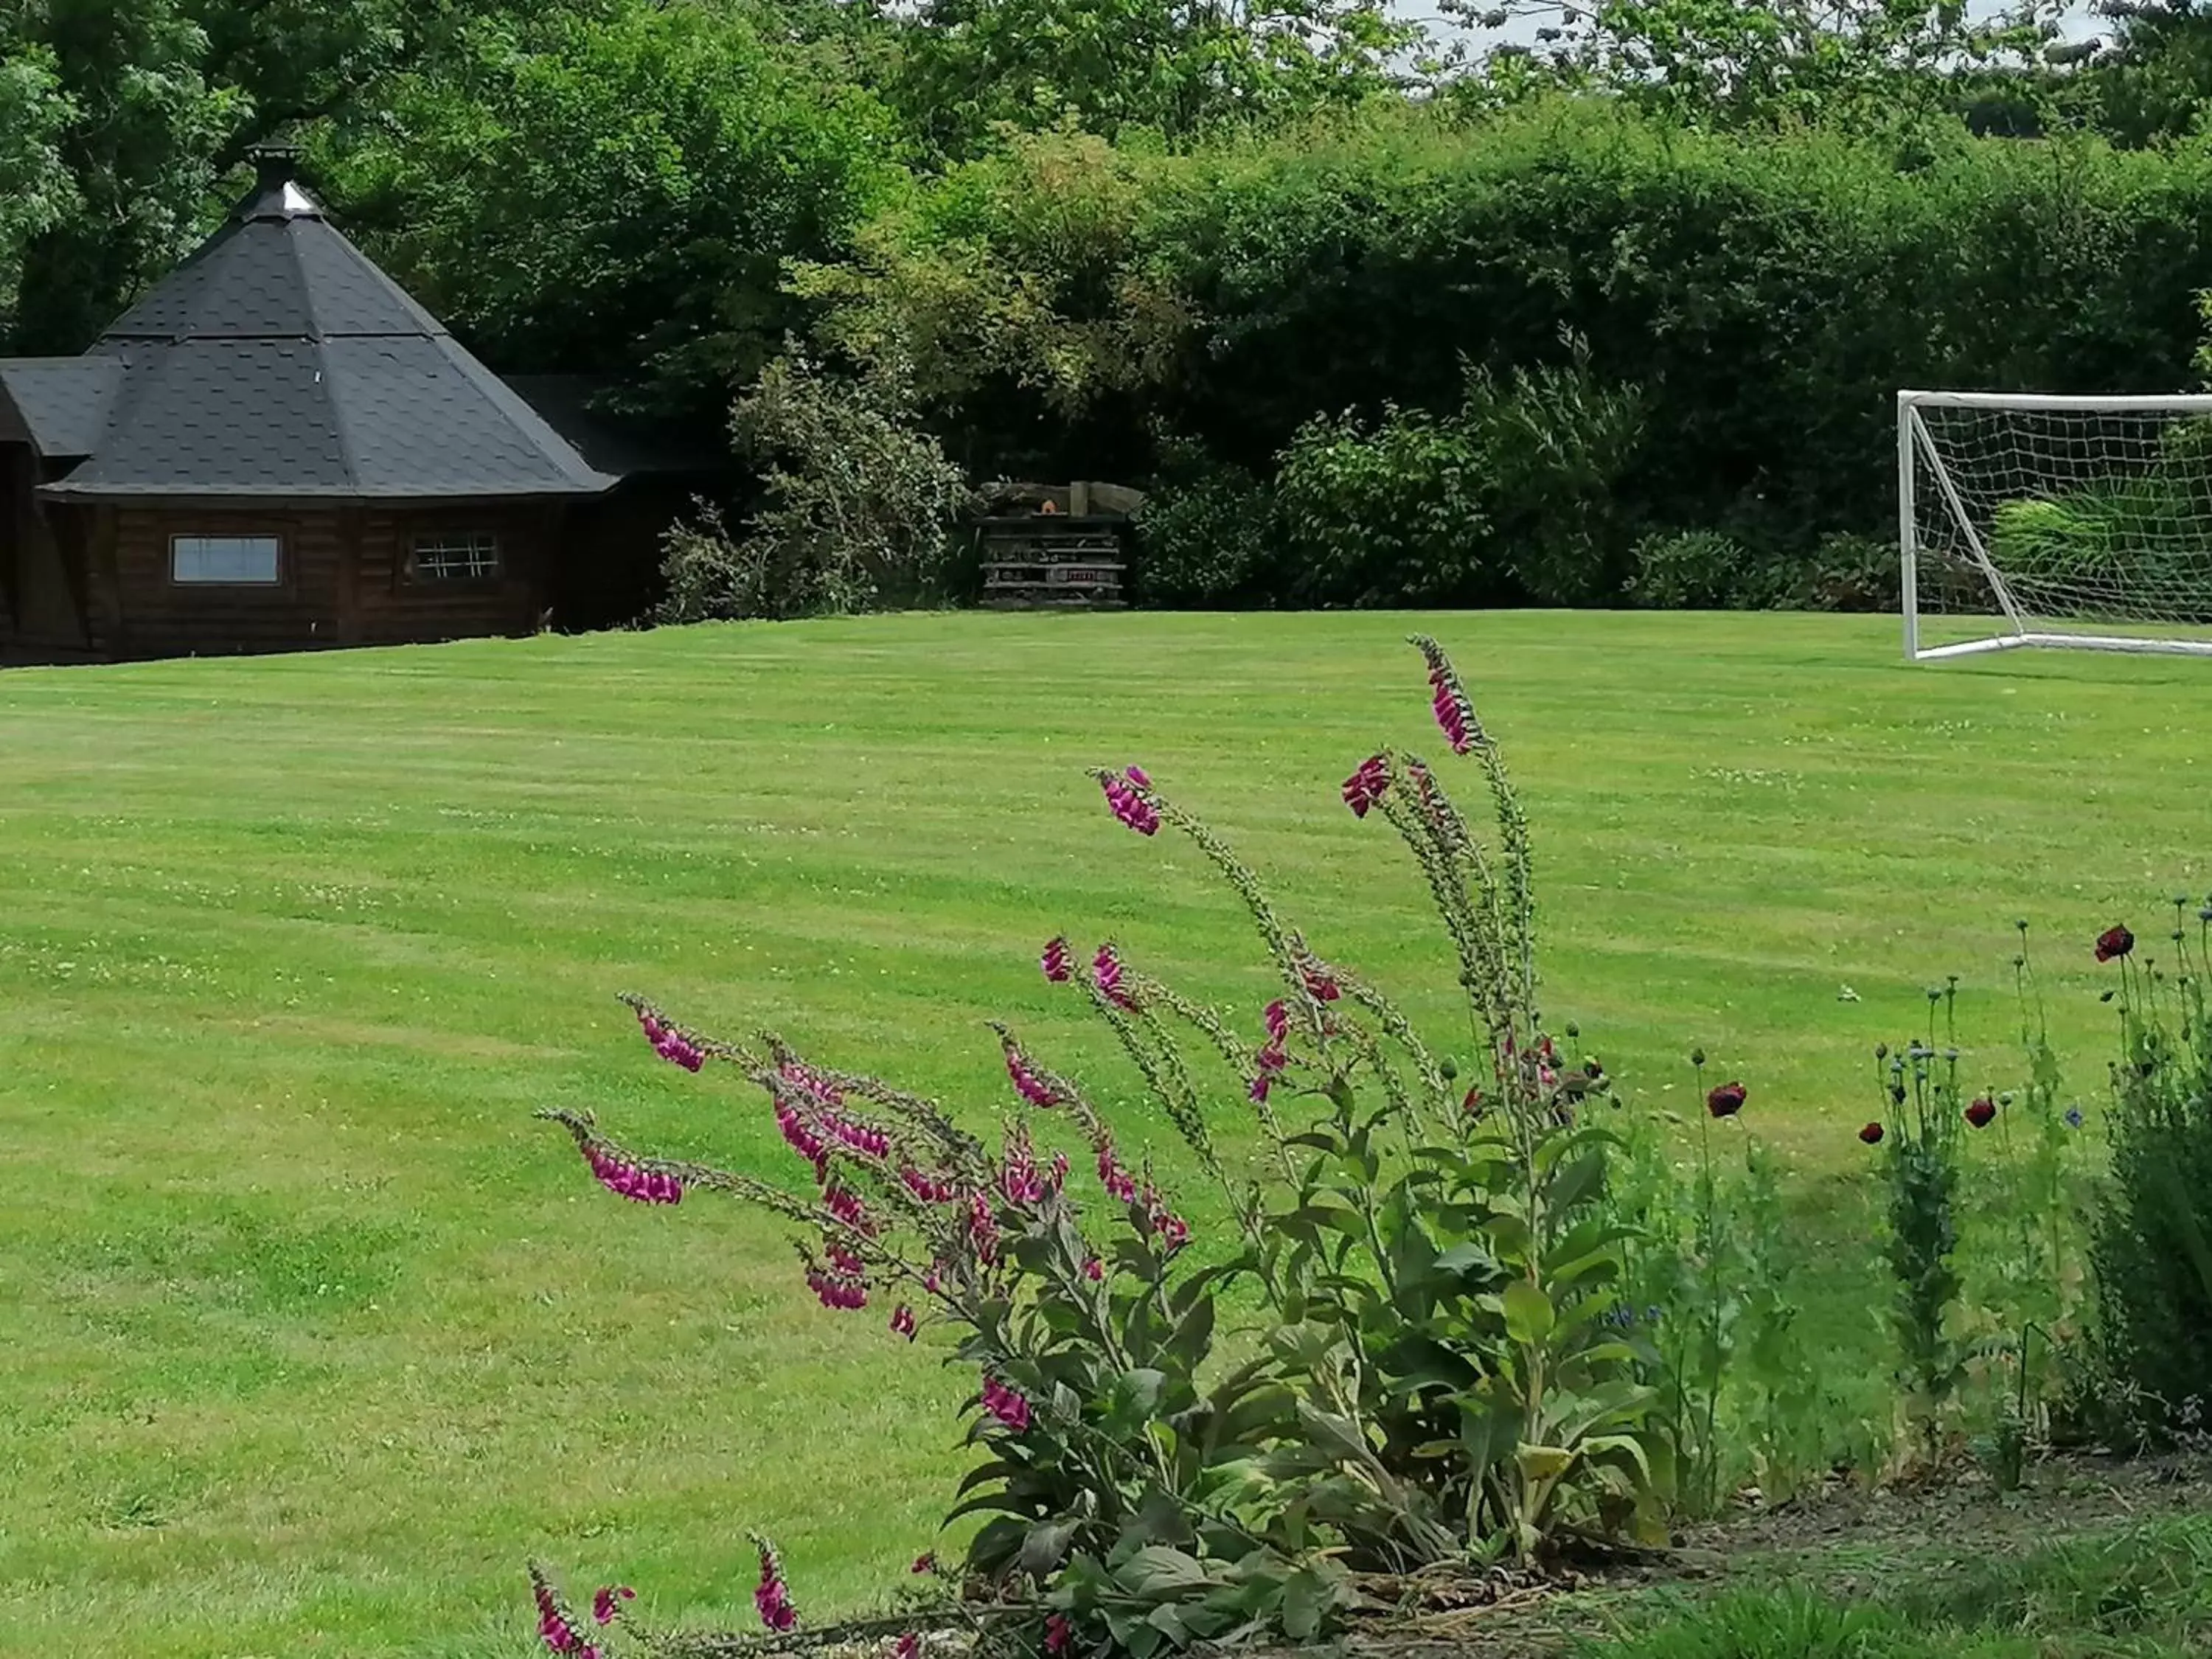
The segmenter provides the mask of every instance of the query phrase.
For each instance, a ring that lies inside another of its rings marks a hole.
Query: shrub
[[[1613,1207],[1629,1228],[1629,1296],[1614,1317],[1627,1340],[1643,1352],[1655,1383],[1667,1455],[1661,1463],[1661,1488],[1675,1513],[1702,1518],[1715,1515],[1744,1478],[1755,1481],[1766,1502],[1784,1501],[1834,1465],[1847,1420],[1816,1367],[1796,1320],[1801,1257],[1784,1216],[1777,1162],[1754,1139],[1742,1119],[1749,1092],[1739,1083],[1704,1088],[1704,1054],[1692,1051],[1702,1102],[1694,1173],[1686,1182],[1673,1166],[1674,1146],[1649,1121],[1632,1125]],[[1741,1136],[1741,1159],[1714,1158],[1714,1136]]]
[[[1741,544],[1726,535],[1707,531],[1652,532],[1638,542],[1634,553],[1636,571],[1629,587],[1638,603],[1650,608],[1673,610],[1721,610],[1753,608],[1765,602],[1767,594],[1753,599],[1745,580],[1751,556]]]
[[[779,358],[734,406],[731,426],[741,447],[766,461],[767,501],[734,542],[713,514],[670,532],[663,570],[670,592],[659,614],[665,623],[854,611],[887,599],[909,602],[927,593],[947,562],[951,524],[970,499],[965,481],[933,439],[916,423],[905,377],[894,360],[872,363],[855,377],[836,377],[802,360]]]
[[[1279,518],[1291,562],[1285,574],[1290,592],[1306,604],[1360,606],[1486,605],[1504,599],[1511,592],[1507,573],[1487,557],[1492,543],[1486,515],[1482,457],[1467,430],[1424,412],[1389,408],[1371,428],[1354,416],[1318,417],[1301,428],[1282,455],[1276,483]]]
[[[1787,602],[1796,608],[1815,611],[1885,612],[1897,608],[1900,580],[1900,555],[1895,541],[1845,531],[1823,534],[1810,557],[1799,569]]]
[[[1206,469],[1162,483],[1149,493],[1136,514],[1139,556],[1134,572],[1138,598],[1147,605],[1171,608],[1207,608],[1239,604],[1263,604],[1281,598],[1273,500],[1268,487],[1238,467]]]
[[[1880,1137],[1888,1189],[1883,1250],[1895,1285],[1890,1322],[1901,1367],[1899,1376],[1906,1416],[1919,1430],[1920,1451],[1932,1457],[1938,1449],[1954,1396],[1965,1376],[1966,1357],[1958,1330],[1963,1284],[1954,1258],[1959,1243],[1960,1139],[1963,1126],[1984,1129],[1996,1115],[1995,1102],[1980,1097],[1967,1103],[1960,1085],[1955,1028],[1956,982],[1929,991],[1929,1018],[1926,1036],[1893,1052],[1884,1044],[1875,1054],[1882,1072],[1887,1125]],[[1947,1023],[1940,1048],[1935,1019],[1940,1008]]]
[[[630,1000],[655,1050],[689,1070],[730,1066],[767,1095],[783,1137],[813,1178],[805,1194],[744,1174],[638,1155],[606,1136],[587,1114],[554,1109],[600,1182],[635,1201],[672,1203],[699,1189],[735,1195],[794,1223],[805,1279],[826,1306],[882,1311],[902,1338],[942,1325],[980,1386],[965,1407],[976,1456],[953,1513],[988,1513],[963,1566],[1051,1650],[1150,1651],[1263,1629],[1304,1640],[1325,1630],[1350,1600],[1345,1569],[1407,1571],[1469,1555],[1540,1557],[1566,1528],[1662,1529],[1653,1459],[1662,1452],[1644,1356],[1617,1334],[1627,1231],[1607,1201],[1614,1130],[1583,1118],[1607,1079],[1566,1060],[1538,1022],[1530,842],[1504,762],[1439,648],[1423,639],[1436,716],[1453,751],[1475,759],[1493,810],[1494,838],[1479,840],[1426,763],[1391,749],[1364,761],[1341,789],[1355,814],[1384,819],[1413,852],[1450,938],[1480,1062],[1468,1090],[1386,997],[1287,927],[1252,872],[1139,769],[1094,773],[1115,817],[1146,837],[1170,829],[1188,838],[1245,903],[1281,985],[1248,1035],[1103,946],[1083,960],[1054,939],[1040,963],[1107,1024],[1200,1169],[1221,1183],[1243,1243],[1205,1267],[1150,1168],[1131,1168],[1086,1093],[999,1028],[1010,1080],[1026,1106],[992,1150],[938,1107],[878,1080],[818,1068],[772,1036],[728,1044],[684,1030],[648,1003]],[[1181,1032],[1213,1048],[1258,1129],[1258,1157],[1224,1158]],[[1219,1296],[1234,1282],[1261,1308],[1259,1330],[1233,1363],[1212,1352]],[[787,1607],[763,1545],[763,1615]],[[1036,1144],[1060,1125],[1080,1143],[1076,1158]]]
[[[2164,465],[2150,474],[2090,486],[2051,499],[2012,500],[1998,506],[1991,526],[1992,556],[2014,586],[2030,593],[2046,586],[2077,601],[2082,593],[2112,602],[2152,602],[2181,622],[2212,621],[2212,599],[2203,592],[2203,469]]]
[[[2137,1431],[2156,1437],[2205,1427],[2212,1406],[2212,1037],[2204,985],[2212,902],[2195,912],[2196,949],[2189,948],[2188,900],[2176,900],[2172,969],[2138,957],[2135,938],[2124,927],[2107,930],[2096,951],[2115,973],[2121,1054],[2112,1067],[2111,1179],[2093,1221],[2092,1255],[2105,1362],[2122,1414]]]
[[[1580,343],[1572,343],[1572,362],[1501,376],[1468,366],[1459,408],[1447,417],[1390,406],[1371,428],[1352,416],[1309,421],[1278,459],[1278,522],[1293,560],[1289,590],[1312,604],[1376,605],[1587,603],[1618,591],[1623,576],[1613,560],[1611,488],[1633,454],[1641,434],[1640,392],[1599,381]]]

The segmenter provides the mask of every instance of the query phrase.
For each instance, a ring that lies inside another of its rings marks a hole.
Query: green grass
[[[1,1651],[46,1655],[495,1655],[527,1650],[521,1559],[542,1552],[587,1584],[619,1575],[654,1617],[741,1623],[752,1577],[741,1529],[764,1526],[785,1544],[803,1607],[852,1604],[899,1575],[941,1510],[960,1376],[806,1298],[777,1226],[714,1204],[647,1212],[601,1195],[533,1107],[586,1104],[636,1143],[764,1170],[787,1167],[757,1102],[655,1062],[611,994],[637,988],[709,1030],[775,1026],[828,1060],[884,1071],[982,1118],[1008,1101],[986,1018],[1004,1013],[1146,1133],[1129,1078],[1034,971],[1043,938],[1114,933],[1147,968],[1255,1010],[1265,987],[1238,911],[1185,844],[1137,840],[1109,821],[1081,766],[1135,760],[1233,837],[1321,947],[1441,1014],[1449,974],[1415,880],[1382,825],[1342,811],[1336,782],[1380,740],[1437,748],[1403,617],[911,617],[0,675],[0,1162]],[[1746,1121],[1804,1167],[1808,1225],[1854,1235],[1869,1047],[1911,1027],[1929,979],[1962,974],[1977,1064],[2003,1061],[2014,915],[2036,917],[2060,1033],[2087,1080],[2105,1045],[2086,941],[2116,918],[2160,938],[2161,895],[2207,885],[2212,665],[2024,655],[1908,670],[1879,619],[1516,615],[1426,619],[1456,654],[1522,782],[1537,837],[1550,1001],[1644,1103],[1683,1104],[1692,1042],[1753,1089]]]
[[[2212,1516],[2197,1515],[2103,1531],[2018,1555],[1978,1556],[1972,1535],[1959,1538],[1940,1566],[1901,1557],[1884,1564],[1893,1582],[1875,1584],[1864,1598],[1849,1602],[1815,1585],[1738,1589],[1668,1615],[1659,1595],[1615,1607],[1607,1620],[1627,1635],[1583,1641],[1581,1659],[2197,1659],[2212,1647]]]

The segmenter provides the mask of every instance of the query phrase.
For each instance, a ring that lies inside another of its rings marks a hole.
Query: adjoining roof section
[[[288,151],[258,156],[261,178],[228,224],[101,336],[84,361],[119,365],[99,441],[81,466],[40,493],[70,501],[204,497],[471,499],[594,495],[617,481],[597,469],[326,221],[321,208],[293,177]]]
[[[75,459],[91,454],[98,446],[125,378],[123,363],[107,357],[0,359],[0,434],[17,428],[44,459]]]
[[[733,465],[729,443],[716,428],[703,437],[696,428],[667,420],[631,418],[603,410],[600,400],[619,384],[610,377],[580,374],[507,375],[505,383],[597,470],[625,477],[644,474],[717,473]]]

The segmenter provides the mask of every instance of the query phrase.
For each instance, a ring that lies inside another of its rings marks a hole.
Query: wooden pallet
[[[988,521],[982,529],[983,605],[997,608],[1115,608],[1126,605],[1127,562],[1119,525],[1041,514],[1032,518]]]
[[[983,604],[1003,608],[1050,606],[1094,608],[1118,608],[1126,603],[1123,586],[1126,566],[1118,561],[1053,562],[1005,560],[987,562],[984,567]]]

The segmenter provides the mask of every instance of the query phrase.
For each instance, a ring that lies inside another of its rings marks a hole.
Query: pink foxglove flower
[[[1344,800],[1356,816],[1363,818],[1380,801],[1390,781],[1388,763],[1384,757],[1378,754],[1364,762],[1343,784],[1341,792]]]
[[[918,1635],[911,1631],[899,1636],[891,1646],[889,1659],[921,1659],[921,1645]]]
[[[810,1095],[823,1104],[834,1108],[843,1104],[842,1092],[827,1076],[796,1060],[785,1060],[778,1068],[783,1079]]]
[[[582,1655],[587,1649],[551,1587],[532,1570],[534,1599],[540,1615],[538,1632],[549,1650],[556,1655]]]
[[[1103,1265],[1102,1260],[1095,1255],[1087,1256],[1083,1265],[1083,1270],[1087,1279],[1095,1283],[1103,1282]]]
[[[1111,944],[1101,944],[1094,957],[1093,977],[1099,992],[1110,1001],[1125,1009],[1133,1010],[1136,1005],[1124,987],[1123,970]]]
[[[1054,1612],[1046,1620],[1044,1644],[1045,1652],[1054,1659],[1066,1653],[1072,1643],[1073,1631],[1070,1622],[1064,1615]]]
[[[1157,811],[1139,791],[1149,786],[1149,779],[1135,768],[1127,776],[1106,772],[1100,775],[1101,784],[1113,815],[1129,829],[1146,836],[1156,835],[1161,823]]]
[[[1033,1203],[1042,1196],[1043,1184],[1036,1163],[1033,1145],[1025,1121],[1012,1120],[1006,1125],[1001,1186],[1010,1201],[1017,1204]]]
[[[621,1612],[619,1602],[635,1598],[635,1593],[633,1588],[626,1585],[601,1587],[594,1592],[593,1614],[597,1622],[603,1625],[611,1622]]]
[[[1059,1103],[1058,1097],[1030,1066],[1025,1055],[1010,1038],[1003,1042],[1009,1076],[1018,1092],[1025,1102],[1040,1109],[1050,1109]]]
[[[982,1193],[979,1192],[971,1196],[966,1227],[971,1246],[978,1261],[988,1264],[998,1261],[1000,1247],[1000,1234],[989,1202]]]
[[[827,1273],[818,1268],[810,1268],[806,1281],[823,1306],[838,1310],[856,1311],[866,1308],[868,1297],[865,1280]]]
[[[1270,1002],[1263,1012],[1263,1022],[1271,1045],[1280,1046],[1286,1038],[1290,1025],[1290,1014],[1286,1005],[1280,998]]]
[[[1477,744],[1486,741],[1471,702],[1447,657],[1435,641],[1426,636],[1415,636],[1412,641],[1421,652],[1427,665],[1432,695],[1432,709],[1439,726],[1455,753],[1464,757]]]
[[[1316,1000],[1325,1003],[1336,1001],[1340,994],[1340,988],[1331,975],[1317,966],[1309,965],[1301,969],[1306,989]]]
[[[917,1321],[910,1306],[901,1303],[894,1310],[890,1322],[890,1331],[911,1341],[915,1339],[917,1333]]]
[[[841,1186],[833,1185],[823,1190],[823,1200],[824,1208],[840,1223],[865,1237],[874,1237],[878,1229],[860,1199]]]
[[[826,1144],[796,1109],[789,1102],[781,1102],[775,1109],[775,1120],[781,1135],[788,1146],[815,1167],[817,1180],[826,1178],[828,1165],[828,1149]]]
[[[910,1167],[902,1167],[900,1170],[901,1181],[910,1193],[925,1203],[939,1204],[949,1202],[958,1195],[951,1182],[930,1177]]]
[[[1031,1407],[1025,1397],[994,1378],[986,1376],[983,1386],[982,1404],[986,1411],[1003,1425],[1018,1433],[1027,1431],[1031,1420]]]
[[[1169,1211],[1159,1194],[1147,1182],[1142,1192],[1142,1202],[1149,1224],[1168,1254],[1173,1255],[1187,1244],[1190,1236],[1188,1224]]]
[[[1055,937],[1048,943],[1041,956],[1040,963],[1044,977],[1052,983],[1065,983],[1072,977],[1072,964],[1068,944],[1065,937]]]
[[[1109,1195],[1125,1203],[1133,1201],[1136,1195],[1136,1185],[1133,1176],[1118,1164],[1111,1139],[1102,1141],[1097,1150],[1097,1173],[1103,1187]]]
[[[793,1629],[798,1621],[778,1555],[772,1543],[766,1537],[755,1534],[753,1540],[759,1555],[760,1577],[755,1594],[756,1609],[765,1628],[781,1633]]]
[[[681,1201],[684,1188],[681,1178],[665,1172],[649,1171],[593,1147],[585,1153],[593,1175],[605,1188],[620,1196],[639,1202],[675,1204]]]

